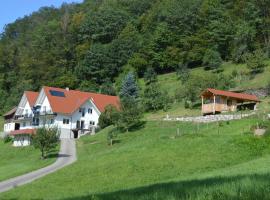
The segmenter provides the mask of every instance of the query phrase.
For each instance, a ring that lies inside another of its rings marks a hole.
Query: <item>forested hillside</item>
[[[237,63],[241,63],[263,56],[270,57],[270,0],[86,0],[81,4],[63,4],[61,8],[45,7],[34,13],[6,26],[0,37],[0,109],[2,113],[17,103],[19,98],[24,90],[38,90],[42,85],[46,85],[114,94],[124,74],[131,70],[135,72],[141,78],[148,68],[155,70],[159,74],[174,71],[181,72],[182,69],[203,66],[207,69],[217,69],[222,61],[231,61]]]

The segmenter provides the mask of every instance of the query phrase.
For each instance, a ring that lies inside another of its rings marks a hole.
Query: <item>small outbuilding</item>
[[[4,131],[5,133],[9,133],[11,131],[16,130],[17,126],[17,125],[14,121],[14,116],[17,109],[17,107],[15,107],[13,108],[9,111],[3,115],[4,119]]]
[[[257,106],[260,101],[257,96],[244,93],[239,93],[208,88],[201,94],[202,106],[201,110],[203,115],[212,114],[231,111],[231,112],[239,110],[249,109],[252,110],[256,110]]]
[[[13,146],[18,147],[29,146],[31,143],[31,134],[32,136],[35,132],[35,130],[33,129],[20,129],[22,130],[17,130],[11,131],[9,135],[13,137]]]

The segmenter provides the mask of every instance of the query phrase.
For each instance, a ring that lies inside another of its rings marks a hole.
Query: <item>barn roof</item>
[[[2,115],[5,117],[15,114],[15,113],[17,109],[17,107],[12,108],[10,111],[9,111]]]
[[[229,91],[219,90],[211,88],[208,88],[201,94],[204,95],[207,93],[213,93],[211,94],[222,96],[229,97],[241,100],[246,100],[251,101],[260,102],[260,101],[257,96],[249,94],[243,93],[238,93]]]

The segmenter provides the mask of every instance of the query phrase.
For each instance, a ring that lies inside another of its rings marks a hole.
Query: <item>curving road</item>
[[[14,188],[28,183],[54,172],[68,165],[69,165],[77,160],[76,153],[76,149],[75,140],[71,139],[61,139],[61,145],[57,160],[51,165],[29,173],[16,177],[0,182],[0,192],[3,192]]]

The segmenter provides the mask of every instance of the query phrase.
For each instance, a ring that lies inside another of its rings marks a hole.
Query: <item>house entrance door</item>
[[[84,121],[81,121],[81,128],[83,131],[84,127]]]

